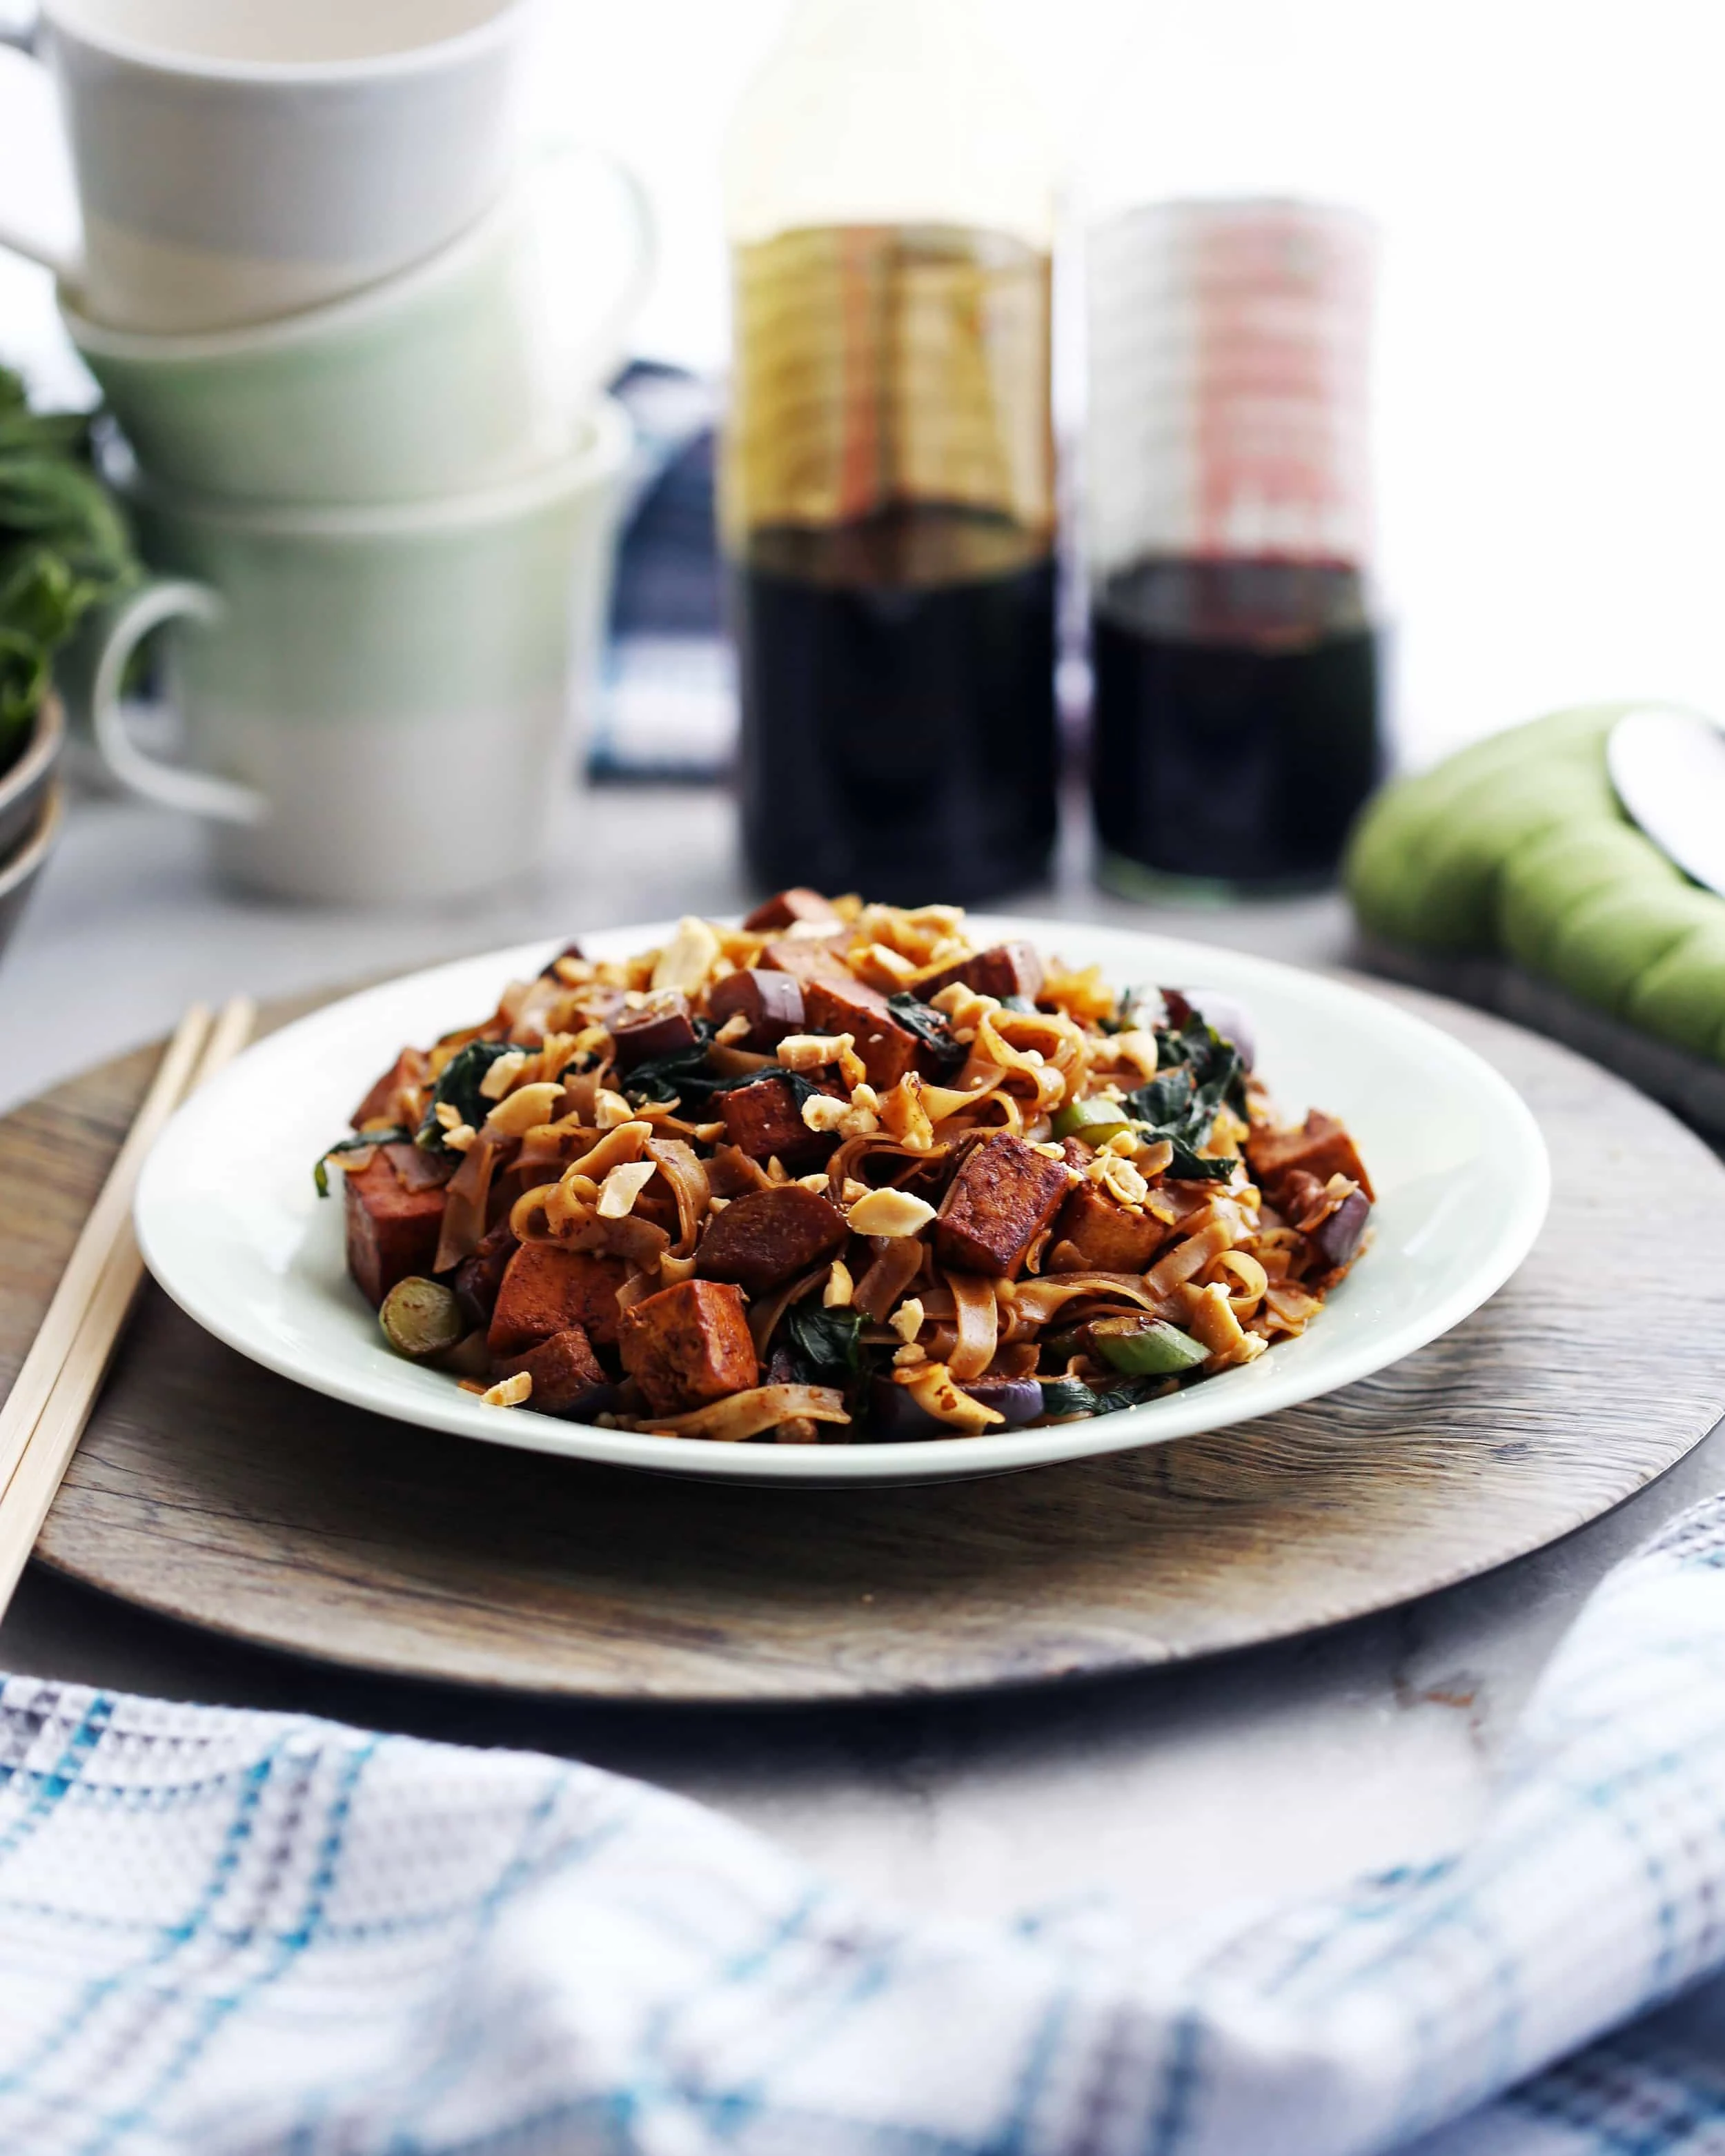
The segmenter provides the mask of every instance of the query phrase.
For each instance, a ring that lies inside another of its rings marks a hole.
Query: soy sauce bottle
[[[1086,464],[1093,690],[1091,778],[1101,880],[1128,896],[1262,894],[1316,887],[1333,879],[1349,827],[1384,767],[1381,636],[1374,590],[1367,378],[1376,242],[1367,220],[1332,203],[1223,197],[1144,204],[1098,223],[1088,246],[1090,395]]]
[[[1050,403],[1050,297],[1055,162],[1040,107],[995,45],[979,0],[802,0],[781,45],[742,100],[726,151],[726,208],[733,267],[733,367],[720,474],[720,524],[738,665],[742,826],[748,869],[762,886],[858,889],[884,901],[978,901],[1035,881],[1045,872],[1056,826],[1055,470]]]

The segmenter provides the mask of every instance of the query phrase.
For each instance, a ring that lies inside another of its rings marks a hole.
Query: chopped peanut
[[[831,1264],[827,1281],[823,1291],[823,1306],[829,1308],[839,1308],[850,1306],[854,1291],[854,1281],[849,1269],[841,1260],[834,1260]]]
[[[915,1341],[925,1319],[924,1306],[919,1297],[906,1297],[888,1321],[890,1327],[907,1346]]]
[[[619,1219],[629,1214],[639,1194],[658,1171],[655,1163],[649,1159],[617,1164],[606,1173],[598,1194],[596,1209],[599,1218]]]
[[[524,1404],[530,1399],[532,1391],[532,1377],[529,1371],[521,1371],[500,1381],[480,1394],[482,1404],[495,1407],[511,1408]]]
[[[935,1207],[912,1194],[889,1188],[870,1191],[850,1206],[847,1217],[850,1228],[859,1235],[897,1237],[915,1236],[934,1218]]]
[[[483,1097],[500,1101],[508,1091],[513,1081],[525,1068],[529,1059],[526,1050],[514,1050],[494,1060],[480,1081],[479,1091]]]

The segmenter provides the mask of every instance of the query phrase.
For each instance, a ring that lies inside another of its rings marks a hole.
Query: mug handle
[[[47,69],[18,43],[0,41],[0,247],[49,269],[62,281],[75,285],[80,278],[76,196],[53,85]]]
[[[142,797],[163,806],[228,824],[257,825],[268,817],[268,801],[257,789],[236,781],[158,762],[141,750],[127,732],[120,694],[127,664],[143,638],[162,624],[180,619],[208,627],[218,623],[225,608],[219,594],[208,586],[193,582],[163,580],[146,585],[119,608],[107,624],[90,694],[95,745],[113,777]]]

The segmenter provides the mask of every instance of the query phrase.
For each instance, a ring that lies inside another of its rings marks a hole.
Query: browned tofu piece
[[[1002,1132],[988,1137],[968,1152],[952,1178],[938,1210],[935,1229],[935,1250],[940,1263],[999,1277],[1015,1278],[1032,1244],[1053,1218],[1070,1188],[1070,1172],[1064,1163],[1042,1155],[1015,1135]]]
[[[614,1345],[619,1337],[619,1315],[615,1296],[627,1270],[622,1259],[566,1250],[552,1244],[523,1244],[515,1253],[504,1273],[487,1333],[487,1347],[494,1357],[514,1354],[577,1324],[593,1344]]]
[[[806,983],[803,996],[806,1024],[809,1032],[829,1034],[848,1033],[854,1036],[856,1052],[865,1064],[868,1081],[880,1091],[891,1088],[916,1064],[921,1045],[916,1036],[894,1016],[884,995],[860,982],[819,979]]]
[[[423,1086],[429,1077],[429,1060],[421,1050],[411,1046],[403,1049],[394,1064],[376,1082],[352,1113],[352,1124],[356,1130],[385,1118],[393,1120],[395,1114],[394,1096],[402,1087]]]
[[[750,1032],[731,1044],[759,1053],[772,1054],[783,1038],[804,1029],[803,998],[800,983],[793,974],[780,970],[756,968],[740,971],[716,983],[707,991],[707,1012],[718,1027],[740,1013],[747,1021]]]
[[[786,973],[805,983],[819,977],[848,983],[851,978],[834,942],[823,939],[784,938],[766,943],[760,956],[762,968]]]
[[[687,998],[678,991],[661,991],[653,995],[645,1005],[635,1009],[624,1009],[614,1019],[611,1027],[617,1064],[625,1073],[649,1060],[695,1045],[697,1037]]]
[[[696,1270],[698,1276],[737,1283],[752,1296],[764,1293],[839,1254],[849,1235],[844,1217],[824,1194],[793,1183],[742,1196],[709,1219],[697,1251]]]
[[[343,1175],[347,1263],[353,1279],[375,1307],[403,1278],[432,1273],[447,1195],[440,1185],[410,1190],[403,1186],[386,1154],[380,1149],[361,1173]]]
[[[1324,1182],[1338,1172],[1358,1183],[1369,1201],[1376,1197],[1353,1140],[1339,1119],[1314,1109],[1301,1128],[1278,1132],[1255,1132],[1247,1142],[1247,1158],[1254,1178],[1266,1193],[1291,1170],[1298,1169]]]
[[[561,1416],[574,1415],[602,1389],[609,1389],[612,1380],[597,1358],[584,1330],[578,1325],[567,1327],[521,1353],[494,1358],[491,1366],[494,1379],[526,1372],[532,1378],[532,1390],[527,1404],[538,1412]]]
[[[719,1091],[714,1097],[731,1143],[750,1158],[764,1163],[777,1155],[789,1171],[805,1172],[821,1164],[835,1147],[834,1137],[811,1132],[803,1121],[796,1093],[786,1078],[775,1075]]]
[[[735,1284],[694,1278],[650,1295],[624,1313],[619,1342],[625,1370],[637,1381],[653,1413],[670,1414],[693,1409],[757,1384],[759,1368],[745,1314],[743,1293]]]
[[[1053,1232],[1054,1243],[1070,1243],[1076,1251],[1083,1269],[1117,1272],[1146,1271],[1169,1230],[1151,1214],[1135,1213],[1099,1185],[1087,1182],[1072,1190],[1057,1214]]]
[[[789,927],[805,921],[829,923],[836,927],[840,925],[839,917],[829,901],[821,894],[806,887],[793,887],[779,892],[762,903],[748,915],[742,924],[745,930],[758,933]]]
[[[918,985],[916,993],[926,1001],[954,982],[961,982],[976,992],[1001,999],[1017,995],[1034,1000],[1040,990],[1044,977],[1041,962],[1033,946],[1025,942],[1015,941],[992,947],[942,971]]]

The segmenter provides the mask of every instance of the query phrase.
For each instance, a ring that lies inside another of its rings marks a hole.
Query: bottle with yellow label
[[[983,0],[802,0],[782,44],[743,100],[727,149],[725,208],[732,253],[733,372],[721,464],[720,521],[738,663],[742,718],[739,764],[745,847],[752,874],[765,886],[804,883],[905,902],[981,900],[1035,881],[1046,869],[1056,821],[1055,466],[1050,408],[1050,295],[1055,163],[1040,107],[994,42]]]

